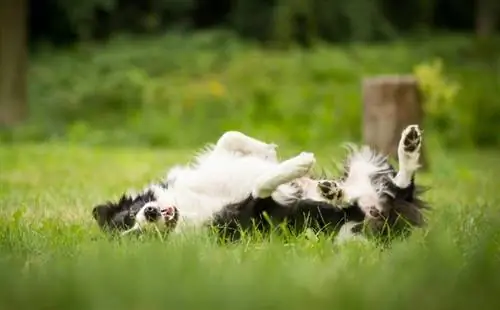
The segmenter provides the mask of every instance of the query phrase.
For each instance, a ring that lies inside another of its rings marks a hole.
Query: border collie
[[[252,227],[264,232],[277,225],[282,224],[297,232],[308,228],[318,231],[338,232],[343,225],[352,227],[352,232],[360,233],[365,226],[369,231],[388,235],[392,230],[403,231],[414,226],[424,226],[422,210],[428,207],[419,197],[420,191],[415,184],[414,177],[418,166],[422,137],[418,125],[410,125],[402,133],[398,149],[399,171],[395,170],[385,157],[366,146],[360,148],[350,147],[344,165],[343,176],[337,179],[317,179],[308,174],[316,162],[313,153],[304,152],[280,163],[277,158],[276,145],[263,142],[235,131],[226,132],[215,144],[207,147],[195,157],[194,163],[171,168],[165,180],[151,185],[138,194],[125,194],[116,202],[108,202],[94,207],[92,211],[94,218],[102,230],[124,234],[139,232],[151,225],[168,232],[178,233],[187,229],[210,226],[217,229],[220,236],[239,238],[241,232]]]

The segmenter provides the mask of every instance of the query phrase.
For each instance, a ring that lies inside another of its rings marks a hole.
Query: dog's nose
[[[147,221],[154,221],[161,215],[158,209],[157,209],[153,207],[149,206],[144,209],[144,215]]]

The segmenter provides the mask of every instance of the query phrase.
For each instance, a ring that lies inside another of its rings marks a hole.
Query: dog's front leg
[[[273,144],[268,144],[264,142],[246,135],[240,132],[236,131],[228,131],[223,134],[219,139],[216,144],[214,150],[222,150],[241,153],[245,155],[254,155],[261,156],[266,159],[277,161],[276,149],[277,145]]]
[[[422,132],[418,125],[410,125],[403,130],[398,147],[398,152],[399,170],[396,176],[394,177],[393,182],[398,188],[407,188],[412,184],[415,172],[419,167],[419,162],[422,140]]]
[[[255,198],[265,198],[270,197],[275,190],[281,185],[290,182],[307,174],[315,163],[315,157],[313,153],[303,152],[297,156],[282,162],[276,167],[258,179],[252,193]]]

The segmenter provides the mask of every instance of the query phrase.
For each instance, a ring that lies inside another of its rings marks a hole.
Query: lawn
[[[140,188],[150,181],[159,177],[170,164],[187,160],[192,152],[188,150],[121,148],[96,148],[59,144],[4,145],[0,149],[0,202],[2,214],[0,228],[0,309],[307,309],[493,309],[500,300],[500,276],[498,214],[499,193],[496,177],[500,171],[500,155],[493,151],[445,153],[439,149],[430,151],[431,169],[422,173],[421,182],[434,188],[425,195],[435,206],[428,229],[416,232],[409,240],[395,243],[391,249],[381,250],[370,244],[355,242],[334,246],[322,237],[315,241],[300,238],[286,244],[276,238],[261,242],[249,241],[234,245],[219,245],[205,236],[184,236],[163,241],[153,237],[137,240],[110,241],[104,238],[92,221],[90,211],[94,204],[116,196],[127,188]],[[330,153],[338,155],[338,150],[318,152],[319,163],[326,163]],[[287,147],[283,153],[292,154],[300,149]]]

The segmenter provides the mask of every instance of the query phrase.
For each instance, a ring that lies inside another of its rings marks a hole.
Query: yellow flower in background
[[[459,84],[448,79],[444,72],[442,59],[435,59],[434,61],[420,64],[414,67],[414,73],[426,98],[425,103],[426,110],[432,114],[442,112],[448,109],[450,109],[454,99],[459,91]]]
[[[209,83],[209,90],[211,95],[219,98],[225,96],[226,92],[226,89],[224,85],[218,81],[216,80],[211,80]]]

